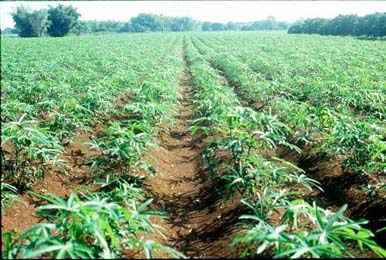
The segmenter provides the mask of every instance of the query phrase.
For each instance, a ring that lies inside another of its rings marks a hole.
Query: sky
[[[54,6],[60,3],[75,6],[81,15],[80,20],[104,20],[127,21],[132,17],[140,13],[145,13],[162,14],[168,16],[189,16],[200,21],[221,22],[223,23],[231,21],[236,22],[244,22],[260,20],[272,16],[281,21],[293,22],[300,18],[312,18],[316,17],[331,18],[341,14],[352,14],[363,15],[376,12],[386,12],[386,1],[141,1],[83,1],[79,2],[73,1],[53,1],[47,2],[43,1],[33,2],[2,2],[0,4],[1,29],[8,27],[13,27],[14,23],[10,13],[15,10],[17,6],[24,5],[28,6],[32,9],[38,9],[46,7],[50,5]]]

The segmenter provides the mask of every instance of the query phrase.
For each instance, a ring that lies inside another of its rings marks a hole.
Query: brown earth
[[[84,190],[84,185],[89,184],[91,177],[91,171],[89,167],[84,165],[86,160],[96,155],[97,153],[91,149],[87,143],[90,142],[89,137],[91,132],[77,131],[74,136],[71,143],[65,147],[65,150],[60,159],[65,160],[64,168],[62,169],[57,168],[51,169],[47,172],[43,180],[36,182],[31,189],[35,192],[43,194],[54,194],[61,197],[67,197],[76,190]],[[11,230],[23,231],[31,227],[42,220],[36,215],[35,208],[41,204],[41,200],[27,193],[23,193],[20,198],[24,202],[10,202],[10,206],[2,210],[1,224],[2,232],[13,231]],[[88,185],[89,190],[94,186]]]
[[[43,180],[39,180],[32,186],[31,190],[38,193],[45,194],[53,194],[62,197],[67,197],[76,190],[92,189],[96,186],[91,184],[92,173],[90,167],[86,164],[88,159],[90,159],[98,156],[102,153],[91,149],[89,144],[92,138],[98,136],[103,129],[102,125],[96,124],[88,131],[77,129],[71,139],[71,141],[66,141],[63,154],[59,158],[64,161],[64,167],[53,167],[47,171]],[[35,212],[36,208],[41,204],[39,199],[23,191],[19,197],[22,201],[9,202],[9,207],[2,209],[1,224],[2,232],[17,231],[23,231],[31,227],[35,224],[42,220]],[[116,99],[116,106],[119,107],[123,102],[127,102],[131,97],[131,92],[124,92],[121,96]],[[105,122],[118,119],[114,118],[102,117],[100,119]],[[49,120],[50,116],[42,114],[38,117],[43,120]],[[1,148],[7,151],[12,151],[12,147],[4,146]]]
[[[316,147],[301,147],[303,153],[299,154],[284,147],[280,147],[278,153],[279,157],[293,163],[305,171],[308,177],[312,178],[320,182],[323,192],[316,190],[310,194],[306,192],[303,197],[312,201],[316,201],[319,205],[333,210],[337,210],[346,203],[348,206],[345,215],[354,219],[365,219],[370,222],[364,226],[372,230],[375,235],[375,239],[381,246],[386,247],[386,231],[378,232],[376,231],[386,226],[386,190],[383,188],[378,188],[375,195],[371,195],[366,189],[367,184],[377,185],[386,183],[386,177],[385,172],[378,174],[361,174],[353,172],[344,172],[341,167],[342,158],[336,157],[332,160],[313,150]],[[240,98],[244,105],[252,107],[254,110],[259,111],[264,107],[264,104],[255,100],[242,91],[239,84],[232,79],[218,64],[211,62],[211,66],[219,72],[226,80],[228,84]],[[213,48],[199,39],[206,47]],[[362,118],[359,114],[357,118]]]
[[[165,237],[157,236],[157,240],[182,252],[189,257],[200,258],[234,258],[240,256],[240,248],[231,249],[230,244],[237,228],[235,224],[243,208],[238,198],[231,201],[224,201],[224,195],[216,192],[216,184],[211,181],[208,174],[203,171],[200,166],[200,155],[202,144],[207,141],[198,136],[192,137],[189,128],[194,114],[192,98],[193,90],[189,83],[190,78],[186,68],[180,79],[180,86],[182,98],[175,114],[176,124],[167,127],[166,133],[160,134],[157,141],[158,149],[149,149],[150,153],[157,172],[155,176],[147,179],[145,189],[149,197],[154,198],[153,204],[155,209],[166,211],[170,219],[154,219],[156,225],[161,226]],[[156,257],[167,257],[162,252]]]
[[[174,125],[165,126],[166,131],[160,133],[156,143],[159,149],[149,148],[151,158],[146,159],[152,162],[157,172],[154,177],[147,178],[145,189],[148,197],[154,198],[152,205],[154,209],[166,211],[169,219],[152,218],[152,223],[161,227],[163,235],[154,235],[155,240],[174,248],[193,258],[238,258],[242,251],[240,247],[233,249],[229,246],[235,234],[239,229],[236,223],[244,208],[240,202],[240,198],[236,196],[232,201],[225,201],[225,195],[218,192],[218,184],[212,182],[208,174],[201,169],[200,154],[204,145],[210,138],[205,139],[199,136],[192,137],[189,129],[194,113],[192,96],[194,89],[189,85],[190,78],[186,65],[180,80],[181,101],[175,112],[176,121]],[[363,217],[369,219],[370,223],[377,223],[376,228],[380,227],[380,218],[385,217],[385,205],[384,200],[370,200],[364,192],[358,190],[356,184],[361,184],[361,180],[344,174],[336,165],[325,161],[316,154],[306,151],[300,156],[284,149],[278,152],[281,157],[295,163],[306,171],[310,177],[320,181],[325,192],[313,192],[308,198],[334,210],[344,203],[349,203],[348,215],[358,218]],[[100,131],[96,130],[92,132],[77,131],[71,144],[66,147],[66,151],[61,158],[68,161],[64,174],[58,175],[53,171],[49,171],[44,180],[34,185],[33,190],[37,192],[48,193],[64,197],[88,184],[91,176],[90,169],[84,164],[87,159],[98,155],[95,151],[91,150],[88,143],[92,134],[96,134]],[[41,220],[35,213],[35,208],[40,201],[28,194],[22,194],[25,203],[18,202],[12,203],[12,207],[3,210],[1,226],[4,232],[16,229],[20,231],[27,229]],[[130,93],[126,93],[116,105],[121,107],[130,97]],[[160,258],[166,258],[171,257],[164,252],[157,252],[154,256]],[[379,242],[384,242],[384,233],[377,237]],[[122,120],[119,115],[106,120]],[[144,258],[143,252],[139,252],[134,256]],[[127,252],[126,257],[131,258],[134,252]]]
[[[77,129],[70,141],[66,140],[64,144],[64,151],[60,158],[64,163],[64,167],[51,167],[46,173],[43,180],[36,181],[30,190],[39,193],[47,195],[52,194],[61,197],[67,197],[72,193],[78,190],[92,190],[98,187],[91,183],[92,179],[92,173],[87,161],[92,158],[99,157],[101,153],[91,149],[89,144],[92,138],[102,135],[105,128],[99,124],[95,124],[90,131]],[[6,208],[1,208],[1,227],[2,233],[6,232],[15,231],[21,232],[44,220],[38,216],[35,211],[38,206],[42,204],[42,200],[28,193],[23,190],[18,196],[18,201],[10,201]],[[129,102],[133,94],[128,90],[123,92],[115,101],[115,108],[119,109]],[[106,125],[112,121],[126,120],[125,115],[119,114],[104,115],[98,117]],[[50,120],[53,118],[48,114],[41,113],[37,117],[42,120]],[[148,76],[149,72],[144,72],[135,84],[139,84]],[[1,149],[8,151],[12,154],[13,149],[11,145],[6,144]],[[165,55],[159,61],[161,63]],[[2,247],[4,246],[3,239],[2,240]]]
[[[386,226],[386,190],[382,188],[377,189],[376,194],[372,195],[364,188],[369,184],[379,184],[386,183],[386,176],[383,174],[362,174],[351,172],[345,172],[340,165],[343,158],[338,157],[330,158],[329,157],[314,151],[313,147],[303,148],[301,155],[282,146],[278,152],[281,157],[295,164],[306,172],[308,176],[320,182],[323,192],[315,190],[315,192],[305,198],[309,200],[316,201],[319,205],[336,211],[345,204],[349,205],[344,215],[354,219],[365,219],[370,222],[364,226],[373,231],[377,243],[385,248],[386,244],[386,231],[380,232],[375,232]]]
[[[229,202],[224,200],[225,196],[217,192],[216,184],[211,181],[208,175],[200,167],[201,150],[203,146],[210,138],[205,140],[197,134],[194,138],[190,135],[189,126],[194,115],[192,98],[193,88],[188,84],[190,79],[186,67],[180,79],[181,99],[175,113],[176,123],[172,126],[166,126],[166,131],[160,134],[157,141],[158,149],[150,148],[149,151],[152,158],[148,158],[155,166],[157,173],[154,177],[148,178],[145,187],[148,196],[154,198],[153,208],[167,212],[169,219],[163,219],[156,217],[152,217],[153,224],[161,226],[163,235],[155,235],[154,239],[178,250],[191,257],[204,258],[214,257],[221,258],[235,258],[241,254],[241,249],[237,247],[233,250],[230,246],[233,236],[238,229],[235,224],[243,208],[238,197]],[[61,159],[66,161],[64,169],[53,169],[47,172],[44,180],[40,181],[33,185],[32,190],[39,193],[52,194],[63,197],[67,197],[73,192],[86,187],[90,188],[91,170],[85,163],[88,159],[101,155],[89,147],[90,138],[101,132],[100,126],[96,126],[89,132],[77,130],[70,144],[66,145]],[[43,220],[36,215],[35,210],[42,201],[27,193],[20,195],[24,202],[10,202],[10,207],[3,209],[2,214],[2,232],[15,230],[22,231]],[[126,257],[145,257],[142,252],[124,252]],[[167,258],[171,256],[163,252],[155,252],[155,257]],[[127,94],[117,103],[118,108],[131,95]],[[113,115],[110,120],[120,120]]]

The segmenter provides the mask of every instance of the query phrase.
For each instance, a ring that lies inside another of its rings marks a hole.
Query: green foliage
[[[15,22],[15,26],[18,32],[21,37],[42,37],[46,30],[48,25],[47,20],[48,22],[48,14],[47,10],[42,9],[42,10],[31,11],[27,8],[23,6],[19,6],[16,11],[11,14]]]
[[[280,122],[291,128],[287,135],[288,139],[296,140],[299,145],[319,146],[317,150],[333,156],[343,155],[342,168],[346,171],[353,171],[361,173],[381,173],[385,171],[384,133],[384,123],[385,111],[383,103],[386,97],[382,87],[382,78],[367,79],[368,71],[362,68],[358,60],[365,60],[365,55],[372,55],[372,53],[363,52],[354,57],[348,53],[333,61],[327,57],[323,60],[324,68],[320,65],[314,55],[327,55],[328,49],[321,51],[317,48],[318,42],[306,44],[309,48],[290,56],[285,50],[295,48],[292,44],[281,44],[278,37],[270,35],[268,39],[262,39],[262,45],[256,48],[256,44],[248,39],[252,35],[244,36],[247,38],[236,40],[230,35],[211,36],[212,42],[201,36],[193,39],[193,44],[207,60],[222,72],[240,96],[246,99],[246,105],[252,104],[255,109],[264,114],[275,114]],[[381,76],[379,65],[374,67],[374,74]],[[351,70],[334,69],[339,64],[339,69],[349,64]],[[290,63],[295,58],[308,60],[304,62]],[[345,48],[350,50],[351,42]],[[358,117],[359,112],[361,120],[357,123]],[[382,63],[381,59],[377,59],[378,64]],[[239,48],[239,44],[243,44],[244,48]],[[219,51],[215,51],[213,43]],[[276,46],[268,47],[270,43]],[[382,47],[384,43],[377,43]]]
[[[354,257],[356,252],[370,249],[383,258],[386,252],[372,240],[374,235],[368,230],[362,227],[367,221],[355,221],[343,216],[346,206],[335,212],[324,209],[314,204],[310,205],[299,197],[304,189],[320,188],[318,182],[307,177],[304,171],[291,163],[271,155],[278,146],[285,146],[298,152],[302,151],[288,140],[295,132],[298,136],[294,140],[301,140],[308,144],[315,142],[315,133],[320,132],[331,138],[326,144],[331,150],[336,148],[350,160],[357,162],[363,167],[379,160],[383,161],[383,145],[376,148],[374,153],[369,151],[373,138],[377,144],[382,144],[382,137],[376,132],[378,120],[374,119],[373,124],[357,123],[358,128],[350,127],[348,112],[340,107],[336,110],[308,97],[307,89],[277,89],[272,75],[262,76],[254,72],[249,65],[241,62],[229,52],[239,53],[242,48],[228,49],[232,40],[220,43],[215,40],[210,43],[216,43],[218,50],[212,48],[205,37],[194,37],[184,42],[194,84],[197,89],[195,95],[196,101],[197,117],[192,128],[192,133],[196,134],[201,131],[208,136],[214,136],[204,149],[202,155],[204,169],[211,174],[213,180],[223,180],[224,186],[219,189],[232,198],[235,192],[240,194],[250,213],[240,217],[243,228],[231,245],[241,244],[245,249],[242,256],[254,256],[268,253],[275,257]],[[240,106],[241,101],[234,94],[233,89],[241,96],[250,98],[251,103],[258,101],[260,106],[251,108]],[[219,76],[214,67],[219,69],[226,79]],[[286,77],[278,74],[278,81]],[[382,155],[377,160],[372,154]],[[338,131],[342,126],[347,132]],[[296,98],[303,99],[296,102],[291,101]],[[232,98],[220,99],[224,96]],[[250,50],[244,54],[250,55]],[[341,108],[345,113],[339,113]],[[213,66],[206,66],[207,62]]]
[[[358,122],[351,124],[341,120],[339,121],[332,130],[327,141],[325,145],[335,153],[347,156],[343,163],[343,167],[349,170],[356,171],[367,171],[371,173],[381,173],[382,169],[386,169],[386,143],[385,138],[386,128],[365,122]]]
[[[131,21],[131,26],[133,27],[133,31],[138,32],[149,32],[162,31],[164,30],[163,25],[159,16],[150,14],[146,14],[142,13],[137,16],[132,18]]]
[[[366,221],[354,221],[342,216],[347,207],[347,204],[334,213],[319,207],[314,203],[312,206],[302,200],[289,201],[280,196],[280,201],[276,196],[273,200],[261,195],[255,205],[245,201],[243,203],[253,211],[253,215],[243,215],[239,219],[248,220],[252,223],[245,224],[247,229],[234,239],[233,244],[243,243],[247,244],[246,248],[243,254],[244,258],[251,250],[253,256],[260,253],[269,248],[274,254],[274,258],[293,258],[310,257],[315,258],[326,257],[330,258],[341,257],[356,257],[355,252],[348,244],[348,241],[355,241],[362,252],[368,247],[381,257],[386,257],[386,251],[376,244],[371,238],[373,235],[370,231],[361,227]],[[272,225],[272,221],[269,217],[274,213],[273,209],[281,209],[285,209],[285,213],[281,217],[279,226]],[[260,201],[264,198],[265,201]]]
[[[5,180],[21,188],[29,187],[36,179],[43,179],[48,165],[59,165],[63,162],[59,158],[62,148],[57,139],[50,135],[48,129],[36,127],[33,126],[38,122],[31,120],[25,120],[25,114],[16,120],[18,121],[3,123],[2,134],[2,147],[7,144],[10,148],[7,150],[1,150],[2,164],[2,168]]]
[[[48,14],[49,14],[48,18],[49,24],[47,31],[50,36],[57,37],[62,37],[69,33],[70,30],[75,26],[80,15],[74,7],[69,6],[58,5],[54,7],[50,6],[48,10]]]
[[[150,201],[144,201],[141,191],[142,178],[133,169],[143,165],[154,174],[154,168],[144,162],[146,150],[160,131],[164,130],[164,122],[173,123],[173,108],[178,102],[178,77],[182,70],[181,41],[184,36],[184,51],[192,78],[195,116],[191,126],[192,134],[208,138],[202,153],[203,167],[214,180],[224,184],[219,190],[231,196],[242,196],[248,214],[241,217],[244,230],[233,243],[246,245],[244,255],[269,253],[276,257],[351,257],[358,252],[370,249],[380,256],[385,256],[385,251],[372,241],[373,234],[362,226],[366,221],[355,221],[343,216],[345,208],[332,212],[299,199],[304,190],[320,189],[318,182],[308,177],[306,172],[277,155],[277,151],[290,149],[300,154],[303,147],[341,158],[342,168],[355,174],[382,174],[385,169],[385,108],[383,43],[315,36],[286,36],[280,33],[229,33],[177,35],[173,34],[156,35],[152,34],[100,36],[96,42],[94,36],[61,39],[42,39],[37,43],[15,38],[2,40],[2,166],[4,181],[4,205],[14,197],[15,188],[32,185],[35,180],[43,177],[46,170],[58,161],[64,141],[70,142],[74,131],[98,126],[98,132],[91,137],[92,147],[101,152],[93,160],[94,171],[100,190],[72,195],[67,198],[39,196],[48,202],[37,210],[48,222],[39,224],[17,237],[12,233],[3,234],[6,243],[3,257],[51,257],[92,258],[122,257],[122,249],[136,250],[142,249],[149,258],[154,250],[164,250],[177,257],[183,257],[174,250],[142,238],[142,234],[156,230],[149,221],[149,216],[161,214],[147,209]],[[377,191],[383,185],[366,185],[370,199],[377,199]],[[146,30],[154,25],[141,21]],[[170,24],[166,23],[158,30],[166,30]],[[187,19],[186,26],[193,26]]]
[[[42,178],[48,167],[57,163],[65,141],[70,142],[75,131],[106,123],[106,118],[110,121],[106,128],[92,138],[95,148],[104,153],[93,159],[101,163],[94,172],[102,171],[103,182],[99,182],[100,190],[84,192],[79,194],[71,193],[67,199],[54,196],[35,195],[46,200],[48,204],[39,206],[37,212],[47,221],[36,225],[17,236],[12,233],[3,233],[6,244],[3,258],[42,258],[107,258],[122,257],[123,251],[137,254],[142,248],[146,256],[151,257],[154,251],[163,250],[172,256],[182,258],[182,254],[171,248],[143,238],[159,228],[152,225],[149,219],[151,215],[161,216],[165,214],[146,209],[152,200],[144,201],[141,189],[143,178],[130,174],[136,166],[143,165],[154,174],[154,168],[144,162],[144,156],[151,140],[160,129],[159,123],[171,120],[171,111],[177,99],[177,78],[181,71],[181,57],[177,46],[181,46],[176,37],[162,37],[155,39],[140,35],[141,38],[113,40],[109,37],[95,45],[94,39],[84,38],[81,47],[68,53],[74,43],[69,37],[61,45],[52,39],[42,39],[39,45],[45,53],[35,52],[27,53],[31,45],[24,45],[22,39],[15,39],[18,44],[7,42],[2,55],[2,95],[2,122],[2,169],[6,181],[17,186],[31,186],[35,180]],[[11,191],[5,191],[3,205],[13,198]],[[107,54],[105,49],[112,44],[117,51],[115,55]],[[161,52],[151,47],[160,43],[166,48]],[[121,171],[110,173],[118,165]],[[121,43],[127,44],[128,48],[121,49]],[[2,184],[5,190],[14,188]],[[82,67],[77,63],[82,56]],[[24,54],[21,65],[19,58]],[[134,116],[135,120],[130,119],[130,114]],[[88,52],[92,45],[93,52]]]
[[[66,200],[56,196],[45,196],[33,193],[36,196],[46,200],[48,204],[37,207],[38,214],[45,217],[48,222],[36,224],[14,239],[10,233],[6,233],[6,248],[3,252],[3,258],[33,258],[45,256],[52,258],[100,258],[107,259],[122,257],[121,250],[123,248],[134,252],[141,247],[149,258],[153,250],[166,250],[171,256],[180,257],[184,256],[172,249],[152,241],[141,238],[139,234],[153,232],[154,228],[148,219],[152,215],[162,216],[161,212],[152,211],[147,208],[151,201],[150,199],[139,205],[136,198],[141,197],[138,193],[139,191],[126,182],[121,181],[108,192],[94,193],[85,193],[80,196],[73,194]]]
[[[18,201],[24,203],[24,200],[18,197],[17,194],[18,191],[17,188],[7,183],[5,183],[2,179],[1,181],[1,205],[2,209],[4,209],[8,206],[10,201]],[[2,213],[3,215],[3,210]]]
[[[121,172],[125,173],[129,172],[129,169],[140,163],[144,153],[143,148],[148,145],[151,139],[147,132],[151,130],[148,125],[144,125],[139,122],[128,122],[127,127],[122,128],[118,122],[113,122],[107,131],[107,134],[103,137],[92,141],[92,148],[101,150],[107,156],[109,163],[119,162],[119,167]]]
[[[288,33],[293,34],[298,34],[302,33],[309,34],[336,35],[347,35],[360,36],[364,35],[374,37],[379,37],[386,36],[386,13],[376,13],[372,14],[369,14],[365,16],[359,17],[355,15],[340,15],[332,19],[314,18],[302,20],[296,22],[289,27]]]

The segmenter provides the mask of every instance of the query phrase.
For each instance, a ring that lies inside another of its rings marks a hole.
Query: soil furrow
[[[376,234],[375,238],[376,242],[383,246],[386,246],[386,233],[376,231],[384,227],[384,213],[386,208],[385,199],[385,192],[381,189],[377,198],[370,198],[366,190],[360,189],[359,185],[369,181],[368,178],[373,178],[373,183],[381,183],[384,177],[381,175],[377,178],[370,174],[365,177],[361,175],[350,172],[344,172],[341,166],[342,157],[338,157],[334,159],[329,158],[324,154],[316,151],[316,146],[305,147],[301,146],[302,151],[301,155],[285,146],[279,146],[278,154],[282,158],[296,165],[307,173],[308,176],[320,182],[323,192],[316,190],[310,193],[306,192],[302,198],[311,201],[317,201],[319,205],[336,211],[345,204],[348,204],[348,209],[345,213],[346,216],[356,219],[365,219],[370,222],[364,226],[372,231]],[[209,60],[211,67],[217,70],[240,99],[244,105],[249,106],[258,112],[266,106],[258,101],[252,99],[247,96],[247,92],[243,92],[239,83],[234,80],[221,65]],[[216,50],[200,39],[201,38],[195,38],[201,43],[216,52]],[[206,55],[199,47],[195,45],[201,54]]]
[[[194,114],[193,95],[194,90],[190,83],[189,67],[185,61],[183,72],[180,78],[180,90],[182,98],[175,114],[176,121],[174,125],[165,127],[169,130],[159,135],[157,142],[159,149],[149,149],[150,154],[154,158],[153,163],[157,172],[155,176],[147,179],[146,186],[149,197],[154,198],[153,204],[156,209],[166,211],[170,219],[155,219],[155,224],[162,226],[165,238],[159,237],[160,241],[182,252],[187,256],[196,258],[213,257],[238,257],[237,250],[232,251],[229,245],[235,230],[235,223],[240,213],[240,204],[239,200],[225,202],[221,194],[216,191],[216,186],[203,171],[200,166],[200,160],[201,146],[196,143],[205,143],[205,140],[197,140],[201,137],[192,137],[189,128],[192,122]],[[163,255],[157,255],[157,257],[168,257]]]

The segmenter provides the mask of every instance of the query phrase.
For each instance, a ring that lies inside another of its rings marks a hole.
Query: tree
[[[159,17],[155,15],[149,14],[144,14],[142,13],[137,16],[132,18],[131,20],[131,24],[134,31],[135,32],[146,32],[150,31],[154,32],[157,31],[161,31],[163,26],[162,25]]]
[[[210,22],[203,22],[202,25],[202,31],[211,31],[212,29],[212,23]]]
[[[27,7],[21,6],[17,8],[16,12],[12,13],[11,14],[15,23],[15,28],[17,29],[19,36],[24,37],[42,37],[45,32],[47,28],[48,24],[48,14],[47,10],[41,9],[42,10],[30,11]]]
[[[220,23],[212,23],[211,27],[212,29],[210,30],[215,31],[221,31],[225,30],[226,26],[224,24]]]
[[[375,13],[360,17],[353,15],[340,15],[332,19],[328,19],[318,18],[302,20],[296,22],[290,26],[287,33],[304,33],[311,34],[315,33],[323,35],[345,35],[362,36],[379,37],[386,36],[386,13]]]
[[[55,7],[50,6],[48,12],[49,16],[48,17],[50,24],[47,31],[50,36],[57,37],[62,37],[68,34],[73,27],[77,24],[78,19],[80,15],[74,7],[68,6],[59,5]]]
[[[12,28],[8,27],[1,31],[2,34],[17,34],[18,32],[16,28]]]
[[[121,27],[119,31],[120,32],[132,32],[133,30],[131,23],[132,22],[124,22]]]
[[[362,22],[363,24],[360,29],[358,28],[356,33],[359,35],[366,35],[375,37],[379,37],[386,36],[386,13],[375,13],[368,15],[364,16]]]
[[[202,31],[222,31],[226,30],[226,25],[221,23],[204,22],[202,25]]]
[[[357,17],[356,15],[340,15],[327,22],[331,25],[329,25],[330,29],[329,34],[336,35],[354,35],[354,26],[356,25]]]
[[[228,22],[226,25],[226,30],[230,31],[234,31],[239,29],[239,28],[238,24],[237,24],[233,22]]]
[[[266,20],[261,21],[262,23],[262,29],[265,30],[275,30],[276,28],[276,22],[275,17],[271,16],[268,16]]]
[[[377,21],[375,24],[374,32],[374,36],[379,37],[381,37],[386,36],[386,12],[384,13],[379,13],[373,14],[377,16]]]
[[[193,31],[195,28],[196,24],[195,20],[189,17],[178,17],[176,18],[170,18],[170,30],[173,31],[177,32],[188,31]]]

